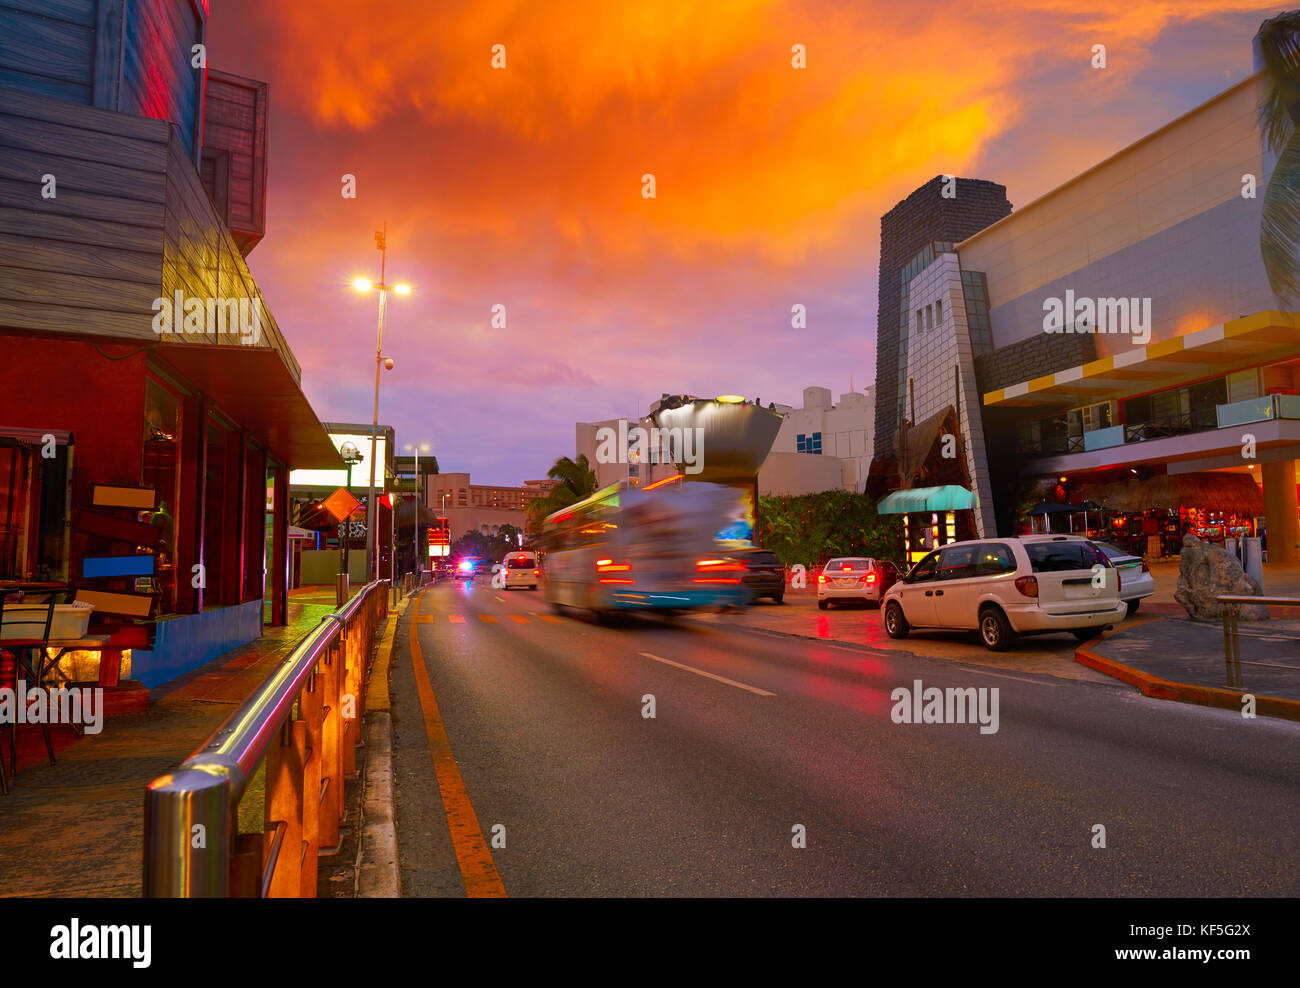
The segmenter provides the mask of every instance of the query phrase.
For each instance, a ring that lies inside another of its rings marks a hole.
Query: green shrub
[[[839,490],[806,495],[773,497],[760,497],[756,544],[776,553],[784,565],[803,564],[810,567],[819,566],[835,556],[867,556],[901,563],[904,553],[901,516],[882,516],[877,513],[875,501],[866,495]]]

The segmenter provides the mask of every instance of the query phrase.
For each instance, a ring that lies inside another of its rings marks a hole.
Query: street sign
[[[345,488],[341,487],[322,502],[322,506],[339,522],[350,516],[360,505],[360,501]]]

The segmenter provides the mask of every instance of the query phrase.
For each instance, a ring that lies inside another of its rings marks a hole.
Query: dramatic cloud
[[[863,388],[874,380],[875,270],[880,214],[935,173],[948,172],[1002,180],[1019,206],[1247,74],[1254,28],[1274,9],[1226,2],[1104,2],[952,3],[643,2],[489,0],[270,4],[241,0],[214,9],[210,31],[212,64],[272,83],[269,236],[249,260],[304,368],[307,392],[324,419],[368,419],[375,304],[347,288],[354,272],[375,272],[372,232],[387,218],[392,272],[415,283],[416,294],[393,302],[386,351],[399,365],[384,381],[381,416],[412,438],[436,438],[443,468],[470,469],[484,482],[519,482],[573,449],[573,422],[641,411],[660,391],[735,392],[794,402],[805,385]],[[808,306],[808,330],[790,329],[790,306]],[[339,196],[343,174],[357,176],[358,199]],[[1090,65],[1095,44],[1106,45],[1107,69]],[[794,45],[805,46],[807,69],[792,68]],[[493,46],[504,45],[506,68],[492,68]],[[646,173],[655,176],[656,198],[640,194]],[[506,306],[505,328],[490,325],[496,304]]]

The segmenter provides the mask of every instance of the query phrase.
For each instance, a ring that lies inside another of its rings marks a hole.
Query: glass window
[[[17,435],[10,437],[0,435],[0,579],[11,579],[62,582],[67,579],[68,485],[68,447],[60,443],[55,445],[49,457],[42,455],[46,448],[45,439]]]
[[[157,614],[171,614],[177,611],[176,588],[176,549],[178,536],[176,518],[180,477],[179,453],[181,430],[181,401],[178,395],[154,378],[146,378],[142,470],[142,486],[155,491],[155,509],[150,519],[159,530],[158,541],[155,547],[155,574],[151,581],[143,579],[137,583],[136,589],[142,592],[156,592],[158,596]]]
[[[1053,572],[1089,570],[1098,563],[1104,567],[1110,567],[1110,562],[1104,554],[1089,542],[1071,540],[1031,543],[1025,546],[1034,572]]]
[[[975,576],[992,576],[1015,571],[1017,566],[1014,556],[1009,546],[1003,543],[986,543],[978,546],[974,562]]]
[[[854,570],[866,570],[870,568],[871,564],[871,560],[866,558],[856,557],[845,557],[843,558],[834,558],[827,563],[826,570],[830,571],[834,570],[841,571],[847,566]]]
[[[938,580],[948,580],[968,578],[976,575],[975,570],[976,545],[947,546],[940,551],[938,565]]]
[[[937,551],[931,553],[914,566],[906,578],[908,583],[926,582],[934,580],[939,556]]]

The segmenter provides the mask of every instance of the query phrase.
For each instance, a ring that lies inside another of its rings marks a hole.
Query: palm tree
[[[1293,302],[1300,297],[1300,265],[1297,261],[1297,251],[1300,246],[1300,133],[1296,130],[1300,121],[1300,11],[1290,11],[1263,22],[1255,38],[1255,66],[1267,73],[1270,89],[1260,111],[1261,132],[1267,147],[1279,157],[1264,194],[1261,211],[1260,238],[1261,257],[1273,292],[1286,301]]]
[[[585,454],[579,454],[576,460],[565,457],[558,458],[548,472],[548,477],[559,481],[546,496],[531,501],[527,508],[530,527],[536,530],[547,515],[584,499],[596,492],[597,478]]]

